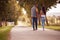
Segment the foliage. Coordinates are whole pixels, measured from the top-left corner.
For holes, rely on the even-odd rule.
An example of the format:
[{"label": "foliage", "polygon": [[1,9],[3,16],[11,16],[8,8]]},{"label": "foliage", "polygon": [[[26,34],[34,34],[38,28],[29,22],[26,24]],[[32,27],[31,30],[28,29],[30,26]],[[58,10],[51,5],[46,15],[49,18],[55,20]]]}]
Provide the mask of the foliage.
[{"label": "foliage", "polygon": [[[18,10],[19,6],[16,2],[16,0],[0,0],[0,20],[11,20],[9,19],[15,20],[17,17],[19,10],[19,8]],[[41,7],[42,2],[43,3],[44,3],[46,7],[46,9],[47,9],[53,5],[57,3],[55,2],[58,0],[17,0],[21,2],[19,2],[20,6],[24,7],[27,11],[27,13],[30,17],[30,12],[32,5],[33,7],[34,2],[39,3]]]},{"label": "foliage", "polygon": [[16,0],[11,1],[13,0],[9,1],[8,2],[6,9],[8,10],[7,13],[8,13],[7,18],[8,20],[13,21],[17,20],[19,14],[18,13],[20,9],[19,5],[17,4]]},{"label": "foliage", "polygon": [[17,3],[16,4],[16,0],[11,1],[13,0],[5,0],[7,1],[1,0],[0,3],[0,17],[3,19],[7,19],[5,20],[10,19],[16,18],[14,17],[17,16],[19,10],[18,6],[19,7]]},{"label": "foliage", "polygon": [[[20,11],[21,9],[19,8],[21,7],[19,6],[24,7],[26,10],[29,18],[31,15],[31,11],[30,13],[31,9],[31,8],[35,2],[38,4],[40,4],[40,8],[42,3],[44,3],[47,10],[49,8],[52,6],[55,6],[57,0],[18,0],[19,1],[19,3],[18,5],[16,1],[18,1],[16,0],[0,0],[0,21],[15,21],[15,23],[18,18],[20,14],[18,14],[22,11]],[[20,3],[20,6],[19,5]]]},{"label": "foliage", "polygon": [[7,2],[8,1],[0,0],[0,21],[3,20],[5,20],[7,14],[6,13],[6,8],[7,4],[6,6]]},{"label": "foliage", "polygon": [[[38,5],[38,11],[40,11],[40,10],[42,6],[42,4],[44,4],[47,12],[48,8],[52,8],[50,7],[53,6],[55,7],[55,5],[57,2],[57,0],[19,0],[20,2],[20,6],[24,7],[26,10],[29,18],[30,16],[31,18],[31,8],[36,2]],[[48,20],[46,20],[47,26],[48,24]],[[39,20],[39,25],[40,23],[40,18]],[[39,13],[40,13],[41,12],[39,12]],[[46,17],[46,19],[47,19],[47,18]]]},{"label": "foliage", "polygon": [[41,8],[41,4],[44,3],[47,10],[49,10],[47,9],[52,7],[50,6],[54,6],[55,7],[56,2],[57,4],[57,0],[17,0],[20,1],[20,6],[25,7],[25,8],[27,11],[29,16],[30,16],[30,12],[31,8],[35,2],[40,5]]},{"label": "foliage", "polygon": [[13,22],[17,21],[17,19],[19,15],[20,11],[20,7],[16,1],[17,0],[1,0],[0,3],[0,21],[15,21]]}]

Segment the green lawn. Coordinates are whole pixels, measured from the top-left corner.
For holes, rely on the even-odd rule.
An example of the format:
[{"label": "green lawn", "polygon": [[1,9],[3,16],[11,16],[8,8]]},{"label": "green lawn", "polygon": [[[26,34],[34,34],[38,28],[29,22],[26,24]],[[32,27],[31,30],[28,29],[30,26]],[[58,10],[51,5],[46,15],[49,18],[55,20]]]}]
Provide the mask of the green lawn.
[{"label": "green lawn", "polygon": [[[45,28],[54,30],[59,31],[60,31],[60,26],[45,26]],[[41,27],[40,25],[39,27]]]},{"label": "green lawn", "polygon": [[58,31],[60,31],[60,26],[46,26],[46,28]]},{"label": "green lawn", "polygon": [[12,27],[13,26],[10,26],[6,27],[0,27],[0,40],[7,40],[8,39],[8,35]]}]

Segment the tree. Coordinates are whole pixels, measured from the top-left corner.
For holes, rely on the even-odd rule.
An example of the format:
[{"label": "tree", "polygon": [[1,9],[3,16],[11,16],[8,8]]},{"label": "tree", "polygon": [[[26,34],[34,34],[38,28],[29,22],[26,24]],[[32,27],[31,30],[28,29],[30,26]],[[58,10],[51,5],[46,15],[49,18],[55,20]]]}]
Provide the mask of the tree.
[{"label": "tree", "polygon": [[[39,8],[40,6],[39,11],[41,9],[41,5],[43,2],[46,8],[46,11],[49,10],[47,9],[52,7],[50,6],[54,6],[54,8],[57,2],[57,0],[19,0],[20,2],[20,4],[23,8],[24,6],[28,13],[29,18],[31,14],[31,12],[30,11],[32,6],[34,3],[35,2],[40,5]],[[48,24],[47,17],[46,19],[46,23]],[[27,5],[27,6],[26,7],[26,5]]]},{"label": "tree", "polygon": [[48,8],[51,8],[51,6],[54,6],[54,8],[57,0],[19,0],[21,2],[19,2],[20,6],[17,4],[17,1],[16,3],[17,0],[0,0],[0,22],[1,20],[0,24],[2,21],[8,22],[6,21],[15,21],[16,22],[19,14],[20,12],[20,7],[21,6],[25,8],[27,11],[28,17],[30,17],[31,13],[30,11],[32,6],[33,6],[34,2],[39,3],[41,7],[41,4],[43,2],[44,2],[46,9],[47,12]]},{"label": "tree", "polygon": [[6,6],[8,5],[6,5],[8,1],[6,0],[0,0],[0,25],[2,25],[1,21],[2,23],[2,21],[6,21],[7,14],[6,13]]},{"label": "tree", "polygon": [[7,14],[8,12],[7,19],[9,21],[14,21],[15,23],[16,24],[17,24],[17,20],[20,14],[20,6],[17,2],[16,0],[9,0],[7,6],[7,11],[8,9]]},{"label": "tree", "polygon": [[[8,22],[6,21],[14,21],[16,25],[16,22],[20,11],[20,7],[17,2],[16,0],[0,0],[0,22],[1,20],[0,24],[2,21]],[[6,24],[7,24],[7,23],[6,22]]]}]

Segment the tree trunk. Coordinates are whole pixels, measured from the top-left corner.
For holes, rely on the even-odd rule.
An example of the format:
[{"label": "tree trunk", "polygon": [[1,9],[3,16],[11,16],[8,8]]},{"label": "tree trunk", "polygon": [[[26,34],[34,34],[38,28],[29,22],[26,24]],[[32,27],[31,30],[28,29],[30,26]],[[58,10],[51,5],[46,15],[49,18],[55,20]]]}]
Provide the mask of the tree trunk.
[{"label": "tree trunk", "polygon": [[0,20],[0,27],[2,27],[2,22]]},{"label": "tree trunk", "polygon": [[5,26],[7,26],[7,21],[5,21]]},{"label": "tree trunk", "polygon": [[39,19],[39,25],[41,25],[40,20],[40,16]]},{"label": "tree trunk", "polygon": [[47,16],[46,18],[46,22],[47,26],[49,26]]},{"label": "tree trunk", "polygon": [[14,25],[17,25],[17,20],[15,20],[14,23]]}]

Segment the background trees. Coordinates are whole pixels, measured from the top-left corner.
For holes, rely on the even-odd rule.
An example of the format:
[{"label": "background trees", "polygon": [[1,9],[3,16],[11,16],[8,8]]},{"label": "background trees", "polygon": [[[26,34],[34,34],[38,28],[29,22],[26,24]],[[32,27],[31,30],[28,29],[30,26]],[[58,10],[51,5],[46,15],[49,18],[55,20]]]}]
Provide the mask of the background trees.
[{"label": "background trees", "polygon": [[7,10],[8,15],[7,16],[7,21],[14,21],[16,25],[16,21],[17,21],[20,10],[20,6],[18,4],[16,0],[9,0],[6,8]]},{"label": "background trees", "polygon": [[31,9],[32,5],[33,7],[34,2],[39,3],[41,7],[42,2],[43,4],[44,2],[46,9],[51,8],[51,6],[54,6],[55,7],[56,2],[57,4],[57,0],[17,0],[21,2],[18,2],[21,4],[19,5],[26,8],[27,6],[26,5],[30,6],[29,7],[28,10],[30,8]]},{"label": "background trees", "polygon": [[34,2],[38,3],[38,5],[39,3],[41,8],[41,3],[44,3],[46,8],[46,12],[47,11],[49,7],[50,9],[52,5],[53,6],[55,7],[55,5],[57,2],[56,1],[58,0],[18,0],[20,2],[18,3],[17,4],[17,0],[4,0],[0,0],[0,23],[3,21],[7,22],[8,21],[12,21],[16,22],[18,17],[21,13],[21,11],[20,6],[25,8],[27,12],[28,17],[30,18],[31,16],[31,12],[30,12],[32,5],[33,7]]},{"label": "background trees", "polygon": [[16,22],[15,23],[15,25],[20,11],[20,7],[17,2],[16,0],[0,0],[0,25],[2,21],[3,22],[4,21],[6,25],[8,20],[9,21],[11,22],[12,21]]},{"label": "background trees", "polygon": [[[57,0],[19,0],[20,2],[20,6],[24,7],[26,10],[29,18],[30,16],[31,18],[31,14],[30,10],[31,12],[31,8],[33,5],[35,1],[38,5],[39,3],[39,8],[40,6],[39,11],[41,8],[41,4],[44,3],[46,10],[46,11],[50,9],[47,9],[52,7],[50,6],[54,6],[54,8],[57,3]],[[46,22],[48,25],[48,20],[46,18]]]},{"label": "background trees", "polygon": [[7,5],[6,5],[8,1],[6,0],[7,1],[3,0],[0,0],[0,26],[2,21],[6,21],[7,13],[6,14],[6,9]]}]

